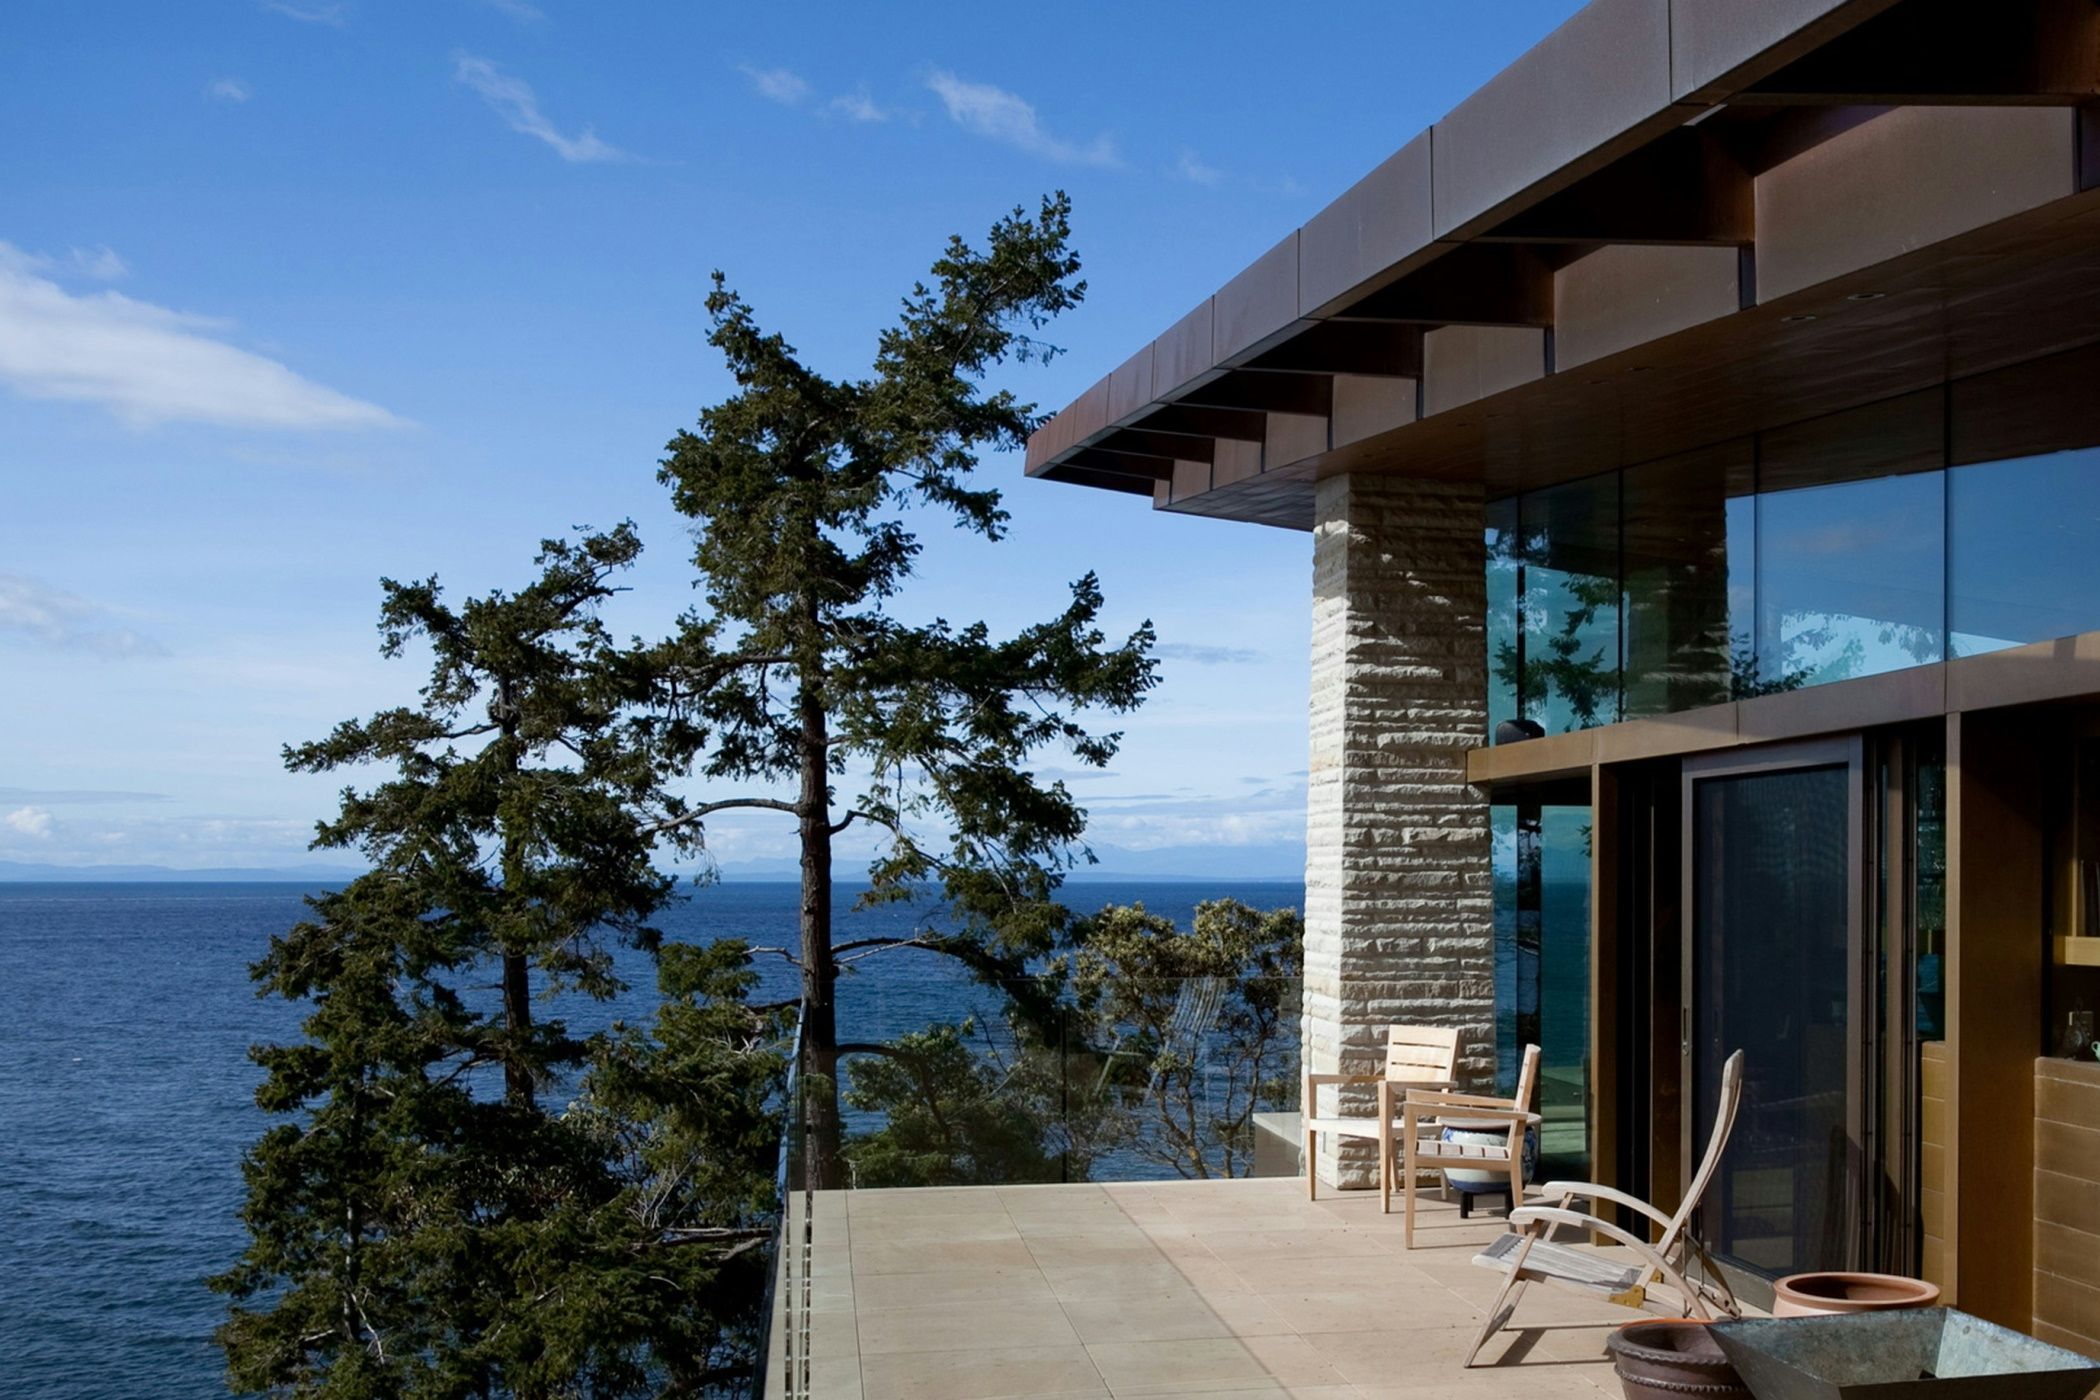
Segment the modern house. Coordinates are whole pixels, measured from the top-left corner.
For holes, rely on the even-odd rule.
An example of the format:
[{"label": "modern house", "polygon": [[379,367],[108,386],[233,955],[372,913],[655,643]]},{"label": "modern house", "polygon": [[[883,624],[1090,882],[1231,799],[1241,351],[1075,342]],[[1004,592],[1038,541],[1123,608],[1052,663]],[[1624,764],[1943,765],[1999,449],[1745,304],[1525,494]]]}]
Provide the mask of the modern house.
[{"label": "modern house", "polygon": [[[2100,1356],[2100,1069],[2090,1048],[2100,949],[2100,4],[2071,0],[1597,0],[1056,414],[1029,443],[1029,475],[1148,499],[1154,510],[1311,532],[1312,700],[1304,1047],[1309,1069],[1373,1068],[1393,1021],[1465,1026],[1471,1079],[1510,1075],[1522,1043],[1546,1046],[1548,1168],[1575,1170],[1668,1206],[1687,1174],[1725,1055],[1747,1051],[1747,1106],[1702,1227],[1725,1267],[1750,1286],[1802,1268],[1871,1267],[1924,1275],[1964,1309]],[[1364,1184],[1372,1165],[1340,1143],[1310,1166],[1330,1182]]]}]

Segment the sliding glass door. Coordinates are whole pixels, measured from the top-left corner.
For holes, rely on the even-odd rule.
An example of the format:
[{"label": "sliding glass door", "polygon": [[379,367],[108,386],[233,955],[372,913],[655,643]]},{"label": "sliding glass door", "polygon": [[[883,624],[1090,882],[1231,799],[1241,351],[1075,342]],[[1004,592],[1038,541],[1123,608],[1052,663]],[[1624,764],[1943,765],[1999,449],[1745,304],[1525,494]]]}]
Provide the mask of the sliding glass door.
[{"label": "sliding glass door", "polygon": [[1684,773],[1686,927],[1684,969],[1683,1101],[1693,1110],[1683,1124],[1682,1170],[1687,1181],[1703,1154],[1716,1111],[1722,1063],[1738,1048],[1745,1053],[1745,1098],[1730,1147],[1702,1208],[1704,1238],[1723,1263],[1751,1278],[1854,1265],[1860,1251],[1863,1136],[1862,835],[1861,745],[1855,739],[1763,749],[1755,757],[1721,756],[1686,763]]}]

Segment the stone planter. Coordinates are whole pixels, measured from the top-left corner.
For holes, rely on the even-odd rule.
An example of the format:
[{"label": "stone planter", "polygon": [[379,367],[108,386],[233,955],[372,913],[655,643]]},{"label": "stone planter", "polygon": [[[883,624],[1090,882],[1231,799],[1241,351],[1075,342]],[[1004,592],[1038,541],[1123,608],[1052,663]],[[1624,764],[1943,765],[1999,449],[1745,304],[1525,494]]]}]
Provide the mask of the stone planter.
[{"label": "stone planter", "polygon": [[1776,1318],[1887,1311],[1936,1306],[1941,1290],[1937,1285],[1904,1276],[1850,1271],[1827,1271],[1796,1274],[1777,1280],[1772,1315]]},{"label": "stone planter", "polygon": [[1751,1400],[1751,1394],[1703,1321],[1684,1319],[1649,1319],[1626,1324],[1615,1331],[1605,1343],[1627,1400]]}]

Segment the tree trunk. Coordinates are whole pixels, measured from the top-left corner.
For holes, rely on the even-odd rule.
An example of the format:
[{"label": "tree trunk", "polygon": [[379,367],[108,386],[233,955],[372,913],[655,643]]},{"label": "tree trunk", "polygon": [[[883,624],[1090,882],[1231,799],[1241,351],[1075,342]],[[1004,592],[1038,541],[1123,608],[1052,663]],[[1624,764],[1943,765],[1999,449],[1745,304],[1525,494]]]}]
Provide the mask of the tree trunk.
[{"label": "tree trunk", "polygon": [[835,968],[832,950],[832,841],[829,781],[829,736],[819,674],[814,667],[804,667],[798,697],[801,758],[801,787],[797,806],[801,859],[800,937],[803,989],[804,1090],[808,1129],[806,1171],[811,1189],[832,1189],[845,1185],[841,1161],[842,1131],[838,1086],[838,1036],[834,996]]}]

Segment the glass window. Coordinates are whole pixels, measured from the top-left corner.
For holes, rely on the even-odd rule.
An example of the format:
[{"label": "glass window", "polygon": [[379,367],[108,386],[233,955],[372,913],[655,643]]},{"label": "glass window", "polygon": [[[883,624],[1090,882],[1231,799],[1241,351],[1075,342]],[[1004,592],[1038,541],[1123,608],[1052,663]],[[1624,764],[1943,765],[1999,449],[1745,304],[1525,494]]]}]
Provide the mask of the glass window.
[{"label": "glass window", "polygon": [[1521,671],[1519,618],[1519,601],[1523,575],[1518,530],[1518,498],[1512,497],[1489,503],[1486,517],[1487,599],[1487,628],[1489,667],[1488,721],[1491,735],[1497,726],[1520,715],[1516,681]]},{"label": "glass window", "polygon": [[1623,478],[1625,629],[1624,715],[1628,718],[1665,714],[1728,700],[1730,694],[1730,635],[1732,528],[1737,526],[1732,498],[1750,495],[1752,456],[1746,443],[1629,468]]},{"label": "glass window", "polygon": [[2100,449],[2086,449],[1955,468],[1947,475],[1949,654],[1959,657],[2074,634],[2100,626]]},{"label": "glass window", "polygon": [[1934,471],[1762,493],[1756,498],[1757,624],[1754,674],[1748,678],[1751,694],[1867,676],[1942,659],[1945,573],[1943,473]]},{"label": "glass window", "polygon": [[1543,1049],[1537,1111],[1541,1113],[1541,1179],[1588,1176],[1590,1149],[1588,1135],[1590,1008],[1590,849],[1592,814],[1588,806],[1548,805],[1540,809],[1538,842],[1540,934],[1537,961],[1538,1042]]},{"label": "glass window", "polygon": [[1520,615],[1522,629],[1520,667],[1511,673],[1526,716],[1541,724],[1548,733],[1570,732],[1620,719],[1620,566],[1619,473],[1611,473],[1527,494],[1520,499],[1524,571]]}]

